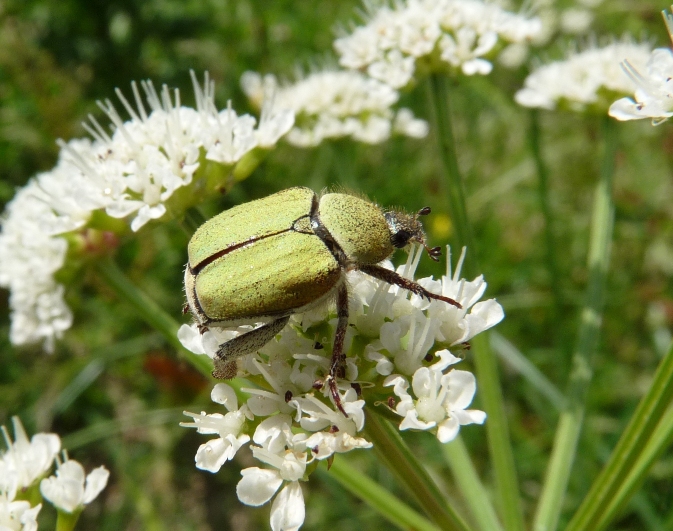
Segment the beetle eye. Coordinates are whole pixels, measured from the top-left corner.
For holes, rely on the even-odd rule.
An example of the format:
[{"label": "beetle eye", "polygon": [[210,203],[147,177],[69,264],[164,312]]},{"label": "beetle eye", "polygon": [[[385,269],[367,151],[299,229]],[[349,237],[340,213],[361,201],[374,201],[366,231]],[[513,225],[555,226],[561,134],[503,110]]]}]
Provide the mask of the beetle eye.
[{"label": "beetle eye", "polygon": [[413,234],[403,229],[401,229],[391,236],[391,242],[394,247],[398,248],[402,248],[406,246],[411,238]]}]

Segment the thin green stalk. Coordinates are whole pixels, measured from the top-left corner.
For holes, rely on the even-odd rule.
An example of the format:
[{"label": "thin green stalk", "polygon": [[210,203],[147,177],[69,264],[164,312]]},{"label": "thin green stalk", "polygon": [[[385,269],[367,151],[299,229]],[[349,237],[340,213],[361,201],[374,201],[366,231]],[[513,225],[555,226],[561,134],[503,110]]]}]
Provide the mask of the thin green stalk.
[{"label": "thin green stalk", "polygon": [[443,531],[455,530],[466,531],[470,529],[457,512],[449,505],[439,489],[417,458],[406,445],[397,431],[390,422],[382,418],[371,407],[366,407],[365,437],[373,443],[376,454],[386,465],[402,485],[406,487],[426,513],[437,525]]},{"label": "thin green stalk", "polygon": [[55,528],[55,531],[73,531],[75,528],[77,522],[82,511],[82,508],[72,513],[68,513],[62,510],[58,510],[57,515],[57,520]]},{"label": "thin green stalk", "polygon": [[412,508],[354,467],[347,463],[344,456],[339,456],[334,461],[328,473],[319,468],[318,473],[335,479],[347,490],[364,501],[386,519],[401,529],[412,531],[441,531],[434,524],[418,513]]},{"label": "thin green stalk", "polygon": [[184,358],[205,375],[210,376],[212,369],[212,364],[208,357],[187,353],[178,339],[177,334],[180,324],[174,319],[159,305],[145,293],[128,279],[128,278],[112,259],[103,259],[97,265],[97,270],[108,286],[114,290],[118,297],[131,305],[139,316],[160,333]]},{"label": "thin green stalk", "polygon": [[450,104],[449,78],[443,74],[434,73],[429,76],[429,99],[432,109],[433,122],[438,144],[438,149],[448,189],[448,196],[451,215],[459,246],[467,246],[467,254],[465,268],[469,274],[477,274],[477,250],[468,219],[463,181],[458,164],[452,127]]},{"label": "thin green stalk", "polygon": [[576,345],[572,359],[572,367],[567,392],[568,408],[561,413],[539,503],[535,514],[533,530],[538,531],[548,531],[556,529],[575,456],[585,410],[585,397],[593,373],[591,363],[597,344],[602,317],[605,281],[607,275],[614,220],[614,206],[612,200],[612,177],[617,146],[617,129],[606,116],[603,122],[604,147],[600,178],[595,192],[590,235],[588,261],[589,276]]},{"label": "thin green stalk", "polygon": [[502,531],[503,528],[498,519],[494,508],[486,490],[478,475],[463,439],[459,436],[449,443],[442,445],[443,453],[451,468],[452,472],[460,491],[468,506],[474,520],[482,531]]},{"label": "thin green stalk", "polygon": [[556,410],[561,411],[566,407],[567,403],[565,396],[530,360],[509,341],[503,336],[495,331],[490,331],[491,346],[494,350],[508,366],[519,374],[533,387],[541,394],[546,397]]},{"label": "thin green stalk", "polygon": [[478,396],[487,414],[486,427],[489,451],[493,464],[498,506],[500,510],[504,526],[508,531],[525,530],[517,475],[504,404],[504,398],[501,390],[497,359],[491,348],[489,335],[486,331],[471,339],[473,357],[479,385],[478,390]]},{"label": "thin green stalk", "polygon": [[[504,408],[504,402],[500,384],[496,357],[491,350],[487,333],[483,333],[472,340],[473,353],[479,386],[479,395],[488,417],[486,425],[490,453],[494,468],[498,505],[502,513],[504,527],[511,531],[524,530],[523,515],[514,460]],[[448,188],[451,212],[459,244],[468,248],[465,266],[466,276],[471,277],[479,274],[477,252],[467,214],[464,188],[458,165],[451,123],[449,79],[441,74],[431,74],[430,79],[429,99],[432,107],[436,135],[438,140],[440,157]]]},{"label": "thin green stalk", "polygon": [[544,217],[545,247],[547,265],[552,293],[554,298],[554,316],[557,320],[562,314],[562,301],[560,280],[561,276],[559,272],[556,254],[556,242],[554,226],[554,219],[549,200],[548,173],[541,151],[540,138],[539,110],[532,110],[530,114],[529,141],[538,176],[538,192],[540,204],[540,209]]},{"label": "thin green stalk", "polygon": [[[606,526],[619,508],[618,501],[625,501],[643,479],[647,470],[664,449],[670,440],[671,418],[667,411],[673,402],[673,345],[655,372],[653,381],[647,393],[642,399],[613,451],[609,460],[595,481],[565,531],[598,531]],[[660,432],[657,426],[665,419]],[[653,447],[648,443],[654,440]]]}]

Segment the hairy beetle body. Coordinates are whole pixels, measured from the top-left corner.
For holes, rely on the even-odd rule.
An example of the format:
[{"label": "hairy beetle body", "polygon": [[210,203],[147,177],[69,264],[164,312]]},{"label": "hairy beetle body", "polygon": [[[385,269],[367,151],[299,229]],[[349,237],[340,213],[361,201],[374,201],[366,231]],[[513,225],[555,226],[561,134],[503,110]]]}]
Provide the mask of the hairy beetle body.
[{"label": "hairy beetle body", "polygon": [[[330,371],[328,378],[332,396],[343,413],[336,380],[344,362],[343,342],[348,321],[348,294],[344,276],[348,270],[357,269],[389,283],[398,285],[423,297],[438,299],[460,307],[455,300],[428,292],[416,283],[378,265],[397,249],[415,241],[425,246],[425,235],[417,217],[431,212],[427,206],[414,216],[394,211],[387,212],[365,199],[342,193],[329,193],[319,197],[309,188],[296,187],[229,209],[203,224],[194,234],[188,245],[188,261],[185,272],[185,289],[190,310],[203,330],[209,326],[228,327],[261,323],[258,327],[220,345],[213,375],[227,379],[235,375],[235,360],[240,356],[254,352],[271,340],[286,324],[290,316],[336,298],[338,321]],[[440,250],[426,247],[431,257],[436,260]]]}]

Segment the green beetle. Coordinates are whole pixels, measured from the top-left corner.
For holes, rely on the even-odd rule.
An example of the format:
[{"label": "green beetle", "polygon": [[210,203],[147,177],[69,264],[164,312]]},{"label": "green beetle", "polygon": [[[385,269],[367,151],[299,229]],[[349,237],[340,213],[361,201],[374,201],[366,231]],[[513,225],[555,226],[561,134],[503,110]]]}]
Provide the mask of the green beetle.
[{"label": "green beetle", "polygon": [[263,324],[220,345],[215,362],[214,377],[225,379],[235,376],[237,358],[259,350],[284,328],[291,316],[336,298],[338,319],[328,380],[331,394],[338,408],[344,413],[336,381],[343,373],[345,358],[343,346],[348,323],[348,289],[344,273],[356,269],[383,281],[397,285],[427,299],[436,299],[460,307],[455,300],[429,292],[418,284],[378,264],[392,255],[395,250],[416,241],[424,246],[432,259],[437,260],[441,253],[440,247],[428,248],[419,218],[430,213],[429,206],[412,215],[396,211],[384,211],[377,205],[359,197],[343,193],[327,193],[319,197],[310,188],[294,187],[222,212],[199,227],[188,244],[188,259],[184,280],[188,306],[203,332],[209,327],[234,327],[247,324]]}]

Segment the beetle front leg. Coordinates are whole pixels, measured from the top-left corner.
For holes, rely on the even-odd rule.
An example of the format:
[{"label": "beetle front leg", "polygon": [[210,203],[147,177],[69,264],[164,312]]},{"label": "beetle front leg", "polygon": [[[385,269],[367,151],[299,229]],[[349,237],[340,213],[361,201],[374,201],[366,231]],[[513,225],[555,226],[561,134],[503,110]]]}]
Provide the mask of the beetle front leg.
[{"label": "beetle front leg", "polygon": [[345,337],[348,325],[349,310],[348,301],[348,292],[345,282],[338,288],[337,297],[337,314],[338,320],[336,330],[328,379],[330,392],[335,404],[345,417],[349,417],[343,407],[341,397],[338,391],[337,378],[345,376],[343,373],[345,368],[345,360],[344,345]]},{"label": "beetle front leg", "polygon": [[220,345],[218,350],[214,359],[214,369],[212,374],[215,378],[222,379],[232,379],[236,374],[235,360],[245,355],[255,352],[263,347],[277,335],[285,326],[289,320],[289,316],[286,316],[261,326],[238,336]]},{"label": "beetle front leg", "polygon": [[396,285],[408,290],[418,295],[423,298],[440,300],[462,309],[462,305],[453,299],[441,295],[435,294],[427,290],[415,281],[404,278],[396,272],[377,265],[361,265],[357,268],[363,272],[380,280],[382,280],[390,284]]}]

